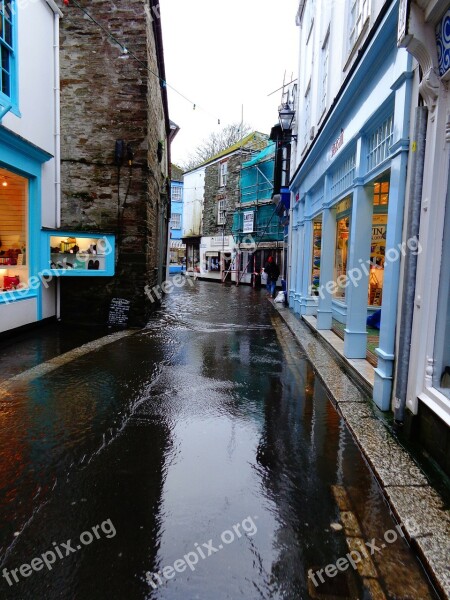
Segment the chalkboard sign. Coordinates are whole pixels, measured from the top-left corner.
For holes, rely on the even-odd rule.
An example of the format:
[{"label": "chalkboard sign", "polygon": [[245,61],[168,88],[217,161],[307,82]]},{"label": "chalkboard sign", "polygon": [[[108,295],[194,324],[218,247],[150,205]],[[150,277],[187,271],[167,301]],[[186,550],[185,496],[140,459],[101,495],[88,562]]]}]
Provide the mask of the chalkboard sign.
[{"label": "chalkboard sign", "polygon": [[131,301],[121,298],[114,298],[111,300],[108,319],[108,326],[116,326],[126,328],[128,323],[129,313]]}]

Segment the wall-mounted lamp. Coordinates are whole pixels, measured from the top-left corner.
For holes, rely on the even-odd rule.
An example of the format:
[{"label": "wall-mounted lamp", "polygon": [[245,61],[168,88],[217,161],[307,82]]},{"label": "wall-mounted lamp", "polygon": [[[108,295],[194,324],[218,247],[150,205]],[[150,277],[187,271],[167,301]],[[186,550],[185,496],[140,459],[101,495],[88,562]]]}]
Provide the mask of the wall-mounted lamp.
[{"label": "wall-mounted lamp", "polygon": [[286,103],[280,107],[279,111],[279,120],[284,136],[288,136],[292,139],[297,140],[297,135],[292,135],[292,128],[295,117],[295,110],[288,104],[290,103]]}]

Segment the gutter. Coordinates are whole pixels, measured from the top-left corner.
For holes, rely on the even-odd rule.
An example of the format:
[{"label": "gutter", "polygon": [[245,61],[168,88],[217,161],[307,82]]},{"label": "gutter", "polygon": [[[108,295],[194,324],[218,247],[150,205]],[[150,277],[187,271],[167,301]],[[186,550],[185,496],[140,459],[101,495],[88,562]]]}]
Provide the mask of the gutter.
[{"label": "gutter", "polygon": [[318,130],[317,134],[296,169],[289,182],[289,188],[293,185],[294,181],[320,137],[336,107],[345,91],[348,85],[364,56],[365,53],[376,34],[383,20],[393,3],[392,0],[388,0],[383,6],[378,16],[365,41],[359,50],[356,59],[340,88],[323,121]]}]

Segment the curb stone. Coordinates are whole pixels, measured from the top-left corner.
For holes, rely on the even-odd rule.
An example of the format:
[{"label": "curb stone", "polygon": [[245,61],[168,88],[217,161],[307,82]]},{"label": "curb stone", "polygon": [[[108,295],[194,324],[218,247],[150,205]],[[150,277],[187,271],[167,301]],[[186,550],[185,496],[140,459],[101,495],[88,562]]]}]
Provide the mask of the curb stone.
[{"label": "curb stone", "polygon": [[273,303],[274,307],[300,345],[328,392],[347,425],[380,484],[385,497],[399,522],[403,524],[406,536],[422,560],[428,572],[443,598],[450,600],[450,512],[445,506],[441,497],[428,482],[426,477],[410,455],[400,444],[376,415],[371,399],[354,383],[349,375],[336,362],[331,352],[291,310]]}]

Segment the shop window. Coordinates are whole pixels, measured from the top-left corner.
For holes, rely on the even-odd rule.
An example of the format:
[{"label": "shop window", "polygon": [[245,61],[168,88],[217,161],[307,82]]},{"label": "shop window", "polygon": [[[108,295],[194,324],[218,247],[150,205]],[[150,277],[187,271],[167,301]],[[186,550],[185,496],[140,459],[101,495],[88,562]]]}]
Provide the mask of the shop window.
[{"label": "shop window", "polygon": [[110,245],[105,238],[73,237],[64,237],[53,235],[50,238],[50,268],[54,270],[63,270],[68,271],[77,269],[82,270],[102,271],[106,270],[106,257],[111,253],[112,249]]},{"label": "shop window", "polygon": [[338,287],[335,293],[335,298],[339,300],[345,300],[346,290],[345,283],[340,283],[338,278],[346,275],[347,271],[350,228],[351,198],[347,198],[338,204],[336,208],[337,213],[336,216],[337,221],[336,224],[337,229],[336,234],[335,263],[335,281]]},{"label": "shop window", "polygon": [[388,216],[386,212],[385,214],[374,214],[372,224],[372,235],[370,259],[370,275],[369,280],[368,303],[370,306],[381,307],[382,301],[385,256],[386,242],[386,238],[387,220]]},{"label": "shop window", "polygon": [[373,202],[374,206],[388,205],[389,197],[389,182],[379,182],[374,184],[374,193]]},{"label": "shop window", "polygon": [[370,271],[368,295],[368,306],[381,307],[382,303],[382,299],[386,245],[386,236],[388,216],[387,212],[389,200],[389,181],[378,181],[373,184],[373,200],[374,210],[372,222],[372,233],[370,257]]},{"label": "shop window", "polygon": [[312,295],[318,295],[318,291],[320,280],[320,268],[321,256],[322,234],[322,216],[313,221],[313,251],[312,264],[311,285],[311,289]]},{"label": "shop window", "polygon": [[28,180],[4,169],[0,169],[0,284],[2,293],[19,287],[23,288],[28,285],[28,266],[29,258],[27,254],[28,242]]},{"label": "shop window", "polygon": [[220,270],[220,265],[219,252],[206,252],[205,255],[205,260],[204,262],[205,266],[205,270],[211,272],[219,272]]}]

